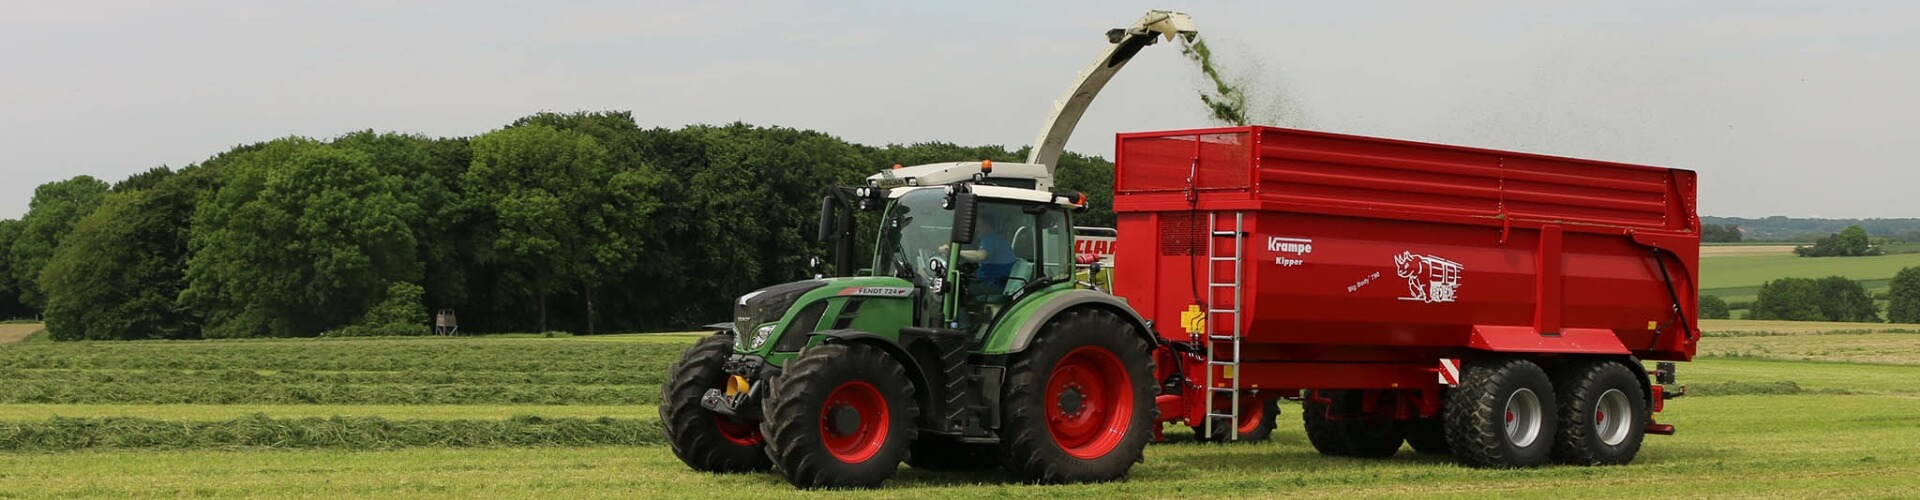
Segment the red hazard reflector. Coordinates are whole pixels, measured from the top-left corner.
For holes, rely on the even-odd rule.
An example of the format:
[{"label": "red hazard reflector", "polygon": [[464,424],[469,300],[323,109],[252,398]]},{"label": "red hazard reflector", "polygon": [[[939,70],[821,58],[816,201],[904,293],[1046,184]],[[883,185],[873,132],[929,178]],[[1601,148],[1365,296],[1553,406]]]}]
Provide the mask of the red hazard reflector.
[{"label": "red hazard reflector", "polygon": [[1451,386],[1459,384],[1460,372],[1460,360],[1447,358],[1443,358],[1439,360],[1440,367],[1438,371],[1438,382],[1442,385]]}]

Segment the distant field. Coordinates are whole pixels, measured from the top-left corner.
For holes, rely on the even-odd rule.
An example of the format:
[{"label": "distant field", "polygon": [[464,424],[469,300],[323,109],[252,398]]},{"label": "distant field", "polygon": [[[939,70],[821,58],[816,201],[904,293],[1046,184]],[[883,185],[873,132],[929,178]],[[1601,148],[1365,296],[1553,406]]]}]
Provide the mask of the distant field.
[{"label": "distant field", "polygon": [[1741,336],[1755,334],[1795,334],[1892,332],[1897,333],[1920,333],[1920,325],[1875,323],[1851,323],[1796,321],[1730,320],[1709,320],[1700,320],[1699,328],[1710,337],[1719,336]]},{"label": "distant field", "polygon": [[38,323],[0,323],[0,344],[16,342],[24,339],[30,335],[43,329],[43,325]]},{"label": "distant field", "polygon": [[1699,350],[1701,355],[1779,360],[1914,365],[1920,365],[1920,333],[1865,333],[1861,334],[1814,334],[1724,337],[1707,337],[1701,342]]},{"label": "distant field", "polygon": [[[1889,279],[1902,268],[1920,265],[1920,254],[1908,254],[1862,257],[1804,258],[1788,255],[1739,255],[1701,259],[1701,293],[1720,297],[1729,301],[1751,301],[1757,296],[1758,287],[1768,281],[1784,277],[1818,278],[1837,275],[1863,281],[1865,287],[1874,292],[1885,290]],[[1711,247],[1716,248],[1748,248],[1744,247]]]},{"label": "distant field", "polygon": [[1721,257],[1767,255],[1791,255],[1795,245],[1760,244],[1739,244],[1737,245],[1701,245],[1701,257]]}]

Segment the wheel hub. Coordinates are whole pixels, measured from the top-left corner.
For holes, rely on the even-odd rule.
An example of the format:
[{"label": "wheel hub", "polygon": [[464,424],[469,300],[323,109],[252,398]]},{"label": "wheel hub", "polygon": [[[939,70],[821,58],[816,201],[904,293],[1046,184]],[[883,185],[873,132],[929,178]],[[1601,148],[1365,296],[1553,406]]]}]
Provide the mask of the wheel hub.
[{"label": "wheel hub", "polygon": [[1062,413],[1067,416],[1071,417],[1076,416],[1084,409],[1085,397],[1082,387],[1077,384],[1070,384],[1058,395],[1058,403]]},{"label": "wheel hub", "polygon": [[1594,402],[1594,432],[1601,442],[1610,446],[1616,446],[1626,441],[1631,431],[1632,421],[1627,416],[1632,414],[1631,402],[1623,392],[1617,389],[1608,389]]},{"label": "wheel hub", "polygon": [[844,436],[855,434],[861,427],[861,416],[859,411],[846,402],[839,402],[832,407],[828,414],[828,430],[834,434]]},{"label": "wheel hub", "polygon": [[1516,447],[1526,447],[1532,445],[1541,434],[1544,418],[1543,408],[1537,395],[1530,389],[1522,388],[1508,396],[1505,411],[1505,431],[1509,442]]}]

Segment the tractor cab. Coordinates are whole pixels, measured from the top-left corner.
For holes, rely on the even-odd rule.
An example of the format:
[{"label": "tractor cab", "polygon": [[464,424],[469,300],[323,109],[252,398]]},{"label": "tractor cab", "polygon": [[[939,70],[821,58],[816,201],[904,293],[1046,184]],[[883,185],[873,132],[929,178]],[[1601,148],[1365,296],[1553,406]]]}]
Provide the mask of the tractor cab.
[{"label": "tractor cab", "polygon": [[915,326],[956,329],[980,336],[1018,300],[1057,285],[1072,286],[1074,269],[1073,232],[1066,211],[1080,206],[1074,197],[1011,187],[965,183],[936,187],[911,187],[888,190],[872,267],[873,273],[907,280],[920,293]]}]

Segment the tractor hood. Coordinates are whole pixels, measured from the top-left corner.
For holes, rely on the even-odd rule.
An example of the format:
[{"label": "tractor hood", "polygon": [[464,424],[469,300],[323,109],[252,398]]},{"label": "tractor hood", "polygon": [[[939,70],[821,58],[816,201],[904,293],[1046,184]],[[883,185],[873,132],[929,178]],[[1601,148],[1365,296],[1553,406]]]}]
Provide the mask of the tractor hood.
[{"label": "tractor hood", "polygon": [[790,334],[803,336],[814,331],[829,308],[840,309],[848,300],[879,298],[908,299],[917,291],[911,282],[895,277],[841,277],[797,281],[772,286],[742,295],[735,302],[731,328],[735,335],[735,350],[741,352],[763,352],[780,338]]}]

